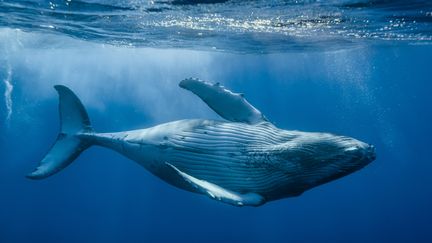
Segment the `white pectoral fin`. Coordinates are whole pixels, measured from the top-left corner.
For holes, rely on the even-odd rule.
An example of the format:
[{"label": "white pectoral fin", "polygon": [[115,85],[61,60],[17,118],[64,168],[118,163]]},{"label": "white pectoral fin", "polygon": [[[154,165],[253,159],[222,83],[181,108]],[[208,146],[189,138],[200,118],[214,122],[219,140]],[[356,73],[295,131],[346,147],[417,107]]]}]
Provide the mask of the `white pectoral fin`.
[{"label": "white pectoral fin", "polygon": [[210,198],[236,206],[259,206],[265,203],[265,199],[260,195],[256,193],[249,193],[243,194],[228,190],[217,185],[204,180],[200,180],[181,171],[171,164],[169,163],[165,163],[169,166],[179,174],[185,181],[189,183],[200,192],[204,194],[209,196]]},{"label": "white pectoral fin", "polygon": [[214,84],[194,78],[191,78],[180,81],[179,86],[192,92],[198,96],[210,107],[223,118],[235,122],[242,122],[250,124],[256,124],[267,120],[260,111],[253,106],[244,98],[242,94],[234,93],[220,85],[218,83]]}]

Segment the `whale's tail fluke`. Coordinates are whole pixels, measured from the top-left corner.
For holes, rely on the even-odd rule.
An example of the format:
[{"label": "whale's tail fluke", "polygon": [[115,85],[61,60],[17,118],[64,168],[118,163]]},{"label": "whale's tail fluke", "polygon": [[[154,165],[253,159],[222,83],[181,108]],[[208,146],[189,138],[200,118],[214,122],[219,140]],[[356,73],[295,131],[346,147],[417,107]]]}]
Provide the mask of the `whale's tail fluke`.
[{"label": "whale's tail fluke", "polygon": [[37,168],[26,177],[33,179],[42,179],[50,176],[58,172],[67,166],[77,158],[81,152],[91,146],[91,142],[87,140],[82,136],[77,135],[91,133],[93,132],[87,112],[79,99],[70,89],[65,86],[59,85],[54,86],[59,95],[59,101],[60,125],[61,129],[56,141],[50,150],[42,160]]}]

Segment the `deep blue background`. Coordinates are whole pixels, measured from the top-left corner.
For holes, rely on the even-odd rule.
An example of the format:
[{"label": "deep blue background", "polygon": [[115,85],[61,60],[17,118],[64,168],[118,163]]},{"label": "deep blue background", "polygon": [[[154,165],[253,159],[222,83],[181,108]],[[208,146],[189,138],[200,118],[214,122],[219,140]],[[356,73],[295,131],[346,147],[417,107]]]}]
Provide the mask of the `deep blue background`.
[{"label": "deep blue background", "polygon": [[[432,184],[430,150],[432,130],[432,79],[432,46],[367,47],[331,52],[307,52],[261,55],[242,55],[185,51],[118,48],[80,42],[66,48],[40,49],[30,46],[11,48],[7,57],[2,60],[1,80],[5,77],[5,65],[11,65],[13,72],[12,81],[14,85],[12,118],[0,126],[0,242],[152,242],[156,241],[221,242],[432,242]],[[60,173],[42,181],[34,181],[24,178],[25,174],[32,171],[54,140],[58,129],[57,96],[51,85],[62,82],[76,91],[87,108],[94,127],[99,131],[118,131],[150,126],[167,121],[186,118],[218,117],[193,95],[177,87],[178,81],[191,75],[223,84],[234,91],[241,92],[272,121],[281,128],[311,131],[324,131],[351,136],[376,145],[378,159],[362,170],[346,177],[311,190],[298,197],[272,202],[257,208],[237,208],[171,187],[150,174],[135,163],[110,150],[94,147],[85,152],[69,167]],[[5,117],[6,111],[3,104],[1,112]]]}]

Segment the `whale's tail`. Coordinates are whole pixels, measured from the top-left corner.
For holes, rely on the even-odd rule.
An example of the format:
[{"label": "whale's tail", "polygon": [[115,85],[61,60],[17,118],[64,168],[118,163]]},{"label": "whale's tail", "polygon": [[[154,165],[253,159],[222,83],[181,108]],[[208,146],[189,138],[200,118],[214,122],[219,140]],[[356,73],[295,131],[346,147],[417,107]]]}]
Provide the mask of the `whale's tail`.
[{"label": "whale's tail", "polygon": [[35,170],[26,177],[33,179],[42,179],[50,176],[58,172],[67,166],[77,158],[81,152],[91,146],[91,141],[86,140],[84,136],[77,136],[81,134],[88,134],[93,132],[87,112],[79,99],[70,89],[65,86],[59,85],[54,86],[59,95],[60,130],[57,140]]}]

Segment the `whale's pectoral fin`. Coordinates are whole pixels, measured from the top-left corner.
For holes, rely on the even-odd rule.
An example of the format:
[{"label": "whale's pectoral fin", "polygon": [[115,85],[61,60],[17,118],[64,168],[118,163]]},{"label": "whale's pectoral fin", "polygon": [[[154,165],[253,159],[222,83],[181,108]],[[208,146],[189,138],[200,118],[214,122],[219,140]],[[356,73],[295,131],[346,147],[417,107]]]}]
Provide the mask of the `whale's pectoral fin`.
[{"label": "whale's pectoral fin", "polygon": [[261,112],[253,106],[244,98],[242,94],[234,93],[218,84],[212,84],[208,82],[192,78],[191,78],[180,81],[179,86],[192,92],[198,96],[210,107],[218,114],[225,119],[235,122],[242,122],[250,124],[256,124],[267,120]]},{"label": "whale's pectoral fin", "polygon": [[169,166],[179,174],[184,180],[190,184],[200,192],[204,194],[209,196],[210,198],[236,206],[259,206],[265,203],[265,199],[260,195],[256,193],[249,193],[243,194],[228,190],[221,187],[217,185],[204,180],[200,180],[181,171],[171,164],[169,163],[165,163]]}]

